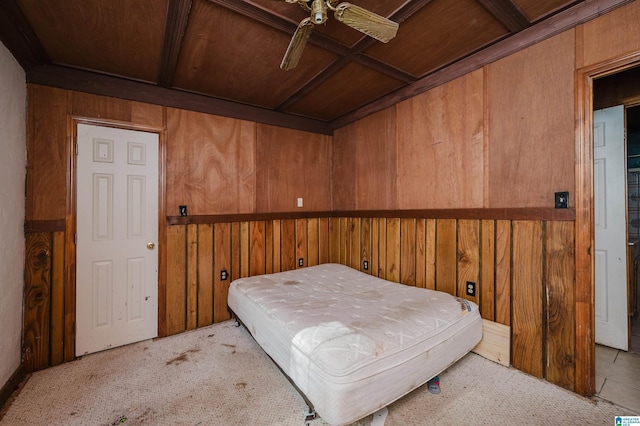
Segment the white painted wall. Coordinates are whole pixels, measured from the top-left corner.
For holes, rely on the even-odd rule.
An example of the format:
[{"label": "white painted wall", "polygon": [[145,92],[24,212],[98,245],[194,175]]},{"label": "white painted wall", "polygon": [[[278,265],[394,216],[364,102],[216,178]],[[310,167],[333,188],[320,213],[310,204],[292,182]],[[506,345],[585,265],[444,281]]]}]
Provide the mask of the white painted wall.
[{"label": "white painted wall", "polygon": [[26,158],[26,79],[24,71],[4,45],[0,42],[0,389],[4,386],[19,367],[21,362],[21,332],[22,326],[24,250],[25,190]]}]

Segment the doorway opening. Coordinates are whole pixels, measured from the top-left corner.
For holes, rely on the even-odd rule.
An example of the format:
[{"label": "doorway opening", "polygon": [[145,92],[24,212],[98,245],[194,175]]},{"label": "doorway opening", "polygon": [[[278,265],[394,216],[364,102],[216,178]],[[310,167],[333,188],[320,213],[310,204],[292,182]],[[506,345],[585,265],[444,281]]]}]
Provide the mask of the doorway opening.
[{"label": "doorway opening", "polygon": [[[640,409],[637,396],[640,392],[635,373],[640,366],[640,323],[638,319],[638,278],[640,257],[640,67],[634,67],[593,80],[592,98],[593,150],[593,206],[594,216],[592,232],[595,237],[594,263],[595,335],[595,394],[604,399],[634,410]],[[603,112],[616,110],[623,121],[622,147],[624,156],[616,165],[608,163],[622,179],[612,186],[607,185],[606,194],[616,200],[613,208],[621,213],[617,219],[619,228],[624,232],[617,236],[617,243],[623,250],[623,262],[608,262],[605,266],[597,258],[604,238],[599,229],[602,215],[599,211],[599,177],[602,167],[598,152],[600,127],[605,124],[600,123]],[[618,319],[614,329],[604,333],[598,318],[607,303],[624,313]],[[606,301],[607,296],[613,298],[614,293],[603,290],[603,276],[610,275],[610,271],[602,272],[608,268],[619,268],[615,284],[623,293],[617,293],[616,300]],[[617,333],[620,338],[617,343],[611,343],[613,339],[609,334]]]}]

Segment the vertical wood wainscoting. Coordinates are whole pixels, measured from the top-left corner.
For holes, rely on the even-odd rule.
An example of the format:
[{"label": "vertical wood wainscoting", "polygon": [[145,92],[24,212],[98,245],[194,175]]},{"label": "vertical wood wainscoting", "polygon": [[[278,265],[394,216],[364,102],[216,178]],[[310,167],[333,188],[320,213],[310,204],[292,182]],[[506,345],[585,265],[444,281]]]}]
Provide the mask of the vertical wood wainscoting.
[{"label": "vertical wood wainscoting", "polygon": [[[511,363],[514,367],[573,391],[575,374],[574,265],[574,220],[431,218],[418,214],[413,217],[383,217],[355,212],[341,215],[337,213],[278,214],[173,217],[167,218],[165,299],[160,301],[159,332],[161,336],[172,335],[229,319],[226,302],[229,283],[236,278],[299,268],[300,258],[304,267],[329,262],[341,263],[376,276],[407,285],[444,291],[474,301],[480,306],[482,317],[511,327]],[[30,372],[66,361],[64,345],[72,344],[65,334],[66,326],[75,321],[74,313],[64,313],[65,297],[69,292],[64,282],[64,232],[57,230],[27,232],[24,340],[24,370]],[[476,282],[476,297],[466,296],[467,281]],[[229,279],[223,280],[220,273],[227,270]],[[368,270],[364,270],[364,261],[368,261]]]},{"label": "vertical wood wainscoting", "polygon": [[[334,217],[323,217],[254,220],[215,223],[213,218],[189,218],[190,224],[169,224],[167,235],[167,289],[166,336],[228,319],[226,301],[229,282],[236,278],[299,268],[298,261],[302,259],[304,267],[327,262],[341,263],[382,278],[408,285],[444,291],[476,302],[480,307],[483,318],[511,326],[511,365],[525,372],[573,391],[575,374],[574,353],[575,341],[574,300],[574,222],[570,220],[513,220],[401,218],[397,217]],[[476,296],[466,296],[466,282],[477,283]],[[221,270],[226,270],[231,278],[221,281]],[[365,259],[369,270],[364,270]]]},{"label": "vertical wood wainscoting", "polygon": [[25,227],[25,273],[22,363],[26,374],[74,359],[65,355],[65,324],[70,318],[65,310],[65,274],[65,259],[64,236],[65,222],[61,221],[40,221],[27,223]]}]

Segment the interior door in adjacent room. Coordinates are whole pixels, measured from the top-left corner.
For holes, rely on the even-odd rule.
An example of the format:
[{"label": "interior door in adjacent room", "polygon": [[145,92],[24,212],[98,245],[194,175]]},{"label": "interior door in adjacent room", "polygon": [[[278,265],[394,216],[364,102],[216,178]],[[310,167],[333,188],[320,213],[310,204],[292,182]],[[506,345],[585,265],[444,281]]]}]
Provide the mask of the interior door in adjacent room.
[{"label": "interior door in adjacent room", "polygon": [[626,182],[624,106],[619,106],[594,111],[593,119],[594,165],[594,189],[595,277],[595,343],[623,350],[628,350],[627,279],[626,199],[627,195]]},{"label": "interior door in adjacent room", "polygon": [[76,277],[76,356],[82,355],[151,338],[157,337],[158,283],[158,166],[159,136],[154,133],[82,124],[77,125],[77,191],[76,212],[77,218]]}]

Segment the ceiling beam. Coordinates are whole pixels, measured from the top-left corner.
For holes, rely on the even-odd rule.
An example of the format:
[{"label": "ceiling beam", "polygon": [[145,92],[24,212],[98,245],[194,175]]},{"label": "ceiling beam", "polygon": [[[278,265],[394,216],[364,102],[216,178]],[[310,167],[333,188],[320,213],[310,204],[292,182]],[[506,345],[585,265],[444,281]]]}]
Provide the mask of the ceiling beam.
[{"label": "ceiling beam", "polygon": [[169,0],[166,18],[162,54],[158,84],[163,87],[170,87],[172,84],[186,29],[192,4],[192,0]]},{"label": "ceiling beam", "polygon": [[77,69],[54,65],[45,65],[33,68],[26,73],[27,83],[46,85],[71,90],[141,102],[194,111],[215,115],[234,118],[282,127],[306,131],[321,134],[332,135],[334,129],[326,122],[274,111],[249,105],[229,101],[184,91],[160,87],[155,85]]},{"label": "ceiling beam", "polygon": [[296,92],[275,108],[276,111],[284,111],[314,89],[327,80],[350,62],[350,57],[346,56],[342,56],[332,63]]},{"label": "ceiling beam", "polygon": [[478,0],[485,8],[512,33],[515,33],[525,29],[531,25],[531,23],[527,16],[523,14],[517,6],[511,0]]},{"label": "ceiling beam", "polygon": [[396,79],[405,83],[411,83],[416,81],[418,77],[405,72],[384,62],[382,62],[365,54],[351,55],[351,60],[388,76]]},{"label": "ceiling beam", "polygon": [[[406,83],[414,82],[417,78],[373,57],[359,55],[360,53],[377,41],[364,35],[351,49],[318,32],[312,32],[308,42],[338,55],[338,59],[310,80],[296,92],[275,108],[276,111],[283,111],[298,101],[305,95],[328,79],[342,68],[351,60],[355,61],[367,67]],[[208,0],[213,3],[234,11],[268,26],[290,34],[294,33],[297,25],[268,10],[264,9],[243,1],[231,0]],[[407,16],[408,11],[416,11],[431,0],[413,0],[407,2],[400,10],[406,12],[400,13],[400,17]]]},{"label": "ceiling beam", "polygon": [[632,2],[633,0],[586,0],[522,31],[508,38],[498,42],[478,52],[448,66],[373,102],[365,106],[332,121],[333,128],[337,129],[392,106],[402,101],[418,95],[438,86],[455,79],[484,66],[551,37],[585,22],[594,19],[615,9]]},{"label": "ceiling beam", "polygon": [[420,10],[425,6],[433,0],[409,0],[395,12],[391,15],[390,19],[400,24],[409,18]]},{"label": "ceiling beam", "polygon": [[[359,57],[353,54],[358,54],[362,52],[372,44],[376,42],[375,40],[365,36],[354,46],[350,48],[316,31],[312,32],[308,42],[314,45],[329,51],[340,56],[349,56],[354,60],[366,66],[386,75],[404,82],[411,82],[415,81],[417,77],[403,72],[392,66],[375,58],[369,57]],[[297,24],[291,22],[269,11],[246,2],[234,0],[208,0],[218,5],[234,11],[266,25],[292,35],[296,31]],[[420,7],[432,0],[414,0],[406,3],[402,10],[414,11],[416,2]],[[405,16],[406,12],[400,15]]]},{"label": "ceiling beam", "polygon": [[49,57],[15,0],[4,0],[0,2],[0,39],[13,55],[24,70],[28,70],[34,67],[50,63],[51,61]]},{"label": "ceiling beam", "polygon": [[358,63],[364,66],[401,81],[405,84],[415,82],[417,78],[393,67],[362,54],[354,54],[352,55],[344,56],[340,58],[332,63],[296,92],[275,108],[276,111],[284,111],[327,80],[349,63],[350,61]]},{"label": "ceiling beam", "polygon": [[[236,12],[240,14],[270,27],[292,35],[299,24],[292,22],[264,9],[243,1],[233,0],[208,0],[215,4]],[[331,52],[342,56],[350,53],[349,48],[318,32],[312,32],[308,42]]]},{"label": "ceiling beam", "polygon": [[[327,80],[351,61],[353,61],[393,78],[406,83],[411,83],[416,81],[416,77],[400,70],[386,63],[361,53],[377,42],[375,39],[363,35],[361,39],[351,48],[348,55],[344,55],[317,75],[299,90],[275,108],[278,111],[284,111],[314,89]],[[431,1],[432,0],[409,0],[392,15],[391,19],[399,23],[404,21]]]}]

